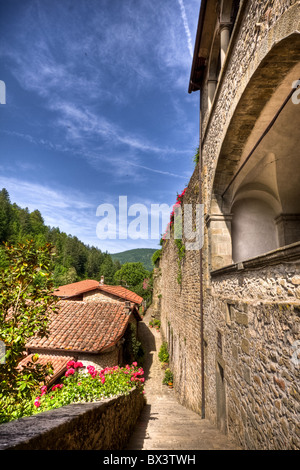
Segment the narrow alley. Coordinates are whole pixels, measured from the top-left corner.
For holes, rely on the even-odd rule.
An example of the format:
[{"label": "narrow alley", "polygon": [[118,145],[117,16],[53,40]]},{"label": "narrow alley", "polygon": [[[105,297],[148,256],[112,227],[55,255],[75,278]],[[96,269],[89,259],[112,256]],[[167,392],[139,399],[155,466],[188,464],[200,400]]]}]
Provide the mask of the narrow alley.
[{"label": "narrow alley", "polygon": [[146,404],[137,423],[136,428],[125,450],[239,450],[238,445],[223,434],[207,420],[202,418],[196,413],[179,404],[175,397],[173,390],[162,384],[164,374],[158,357],[158,353],[162,342],[160,333],[154,329],[150,329],[148,325],[151,318],[151,307],[139,326],[141,339],[146,352],[146,360],[144,365],[145,373],[145,388]]}]

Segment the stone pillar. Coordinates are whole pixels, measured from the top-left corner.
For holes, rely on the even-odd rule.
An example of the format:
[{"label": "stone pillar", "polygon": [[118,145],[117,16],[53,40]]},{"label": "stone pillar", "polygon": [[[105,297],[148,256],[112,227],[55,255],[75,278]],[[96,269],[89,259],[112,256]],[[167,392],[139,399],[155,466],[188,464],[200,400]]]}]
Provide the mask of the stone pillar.
[{"label": "stone pillar", "polygon": [[210,258],[211,270],[215,270],[224,267],[224,266],[232,264],[232,251],[231,228],[232,214],[227,214],[213,213],[208,216],[207,221],[209,237],[210,251]]},{"label": "stone pillar", "polygon": [[208,110],[210,110],[212,105],[213,100],[215,93],[217,82],[217,80],[215,79],[209,79],[207,83],[208,89]]},{"label": "stone pillar", "polygon": [[275,218],[275,222],[277,226],[279,246],[283,246],[291,244],[300,241],[300,214],[282,214]]},{"label": "stone pillar", "polygon": [[221,25],[220,30],[220,53],[221,67],[222,69],[225,59],[226,53],[227,51],[230,38],[230,26],[226,24],[225,25]]}]

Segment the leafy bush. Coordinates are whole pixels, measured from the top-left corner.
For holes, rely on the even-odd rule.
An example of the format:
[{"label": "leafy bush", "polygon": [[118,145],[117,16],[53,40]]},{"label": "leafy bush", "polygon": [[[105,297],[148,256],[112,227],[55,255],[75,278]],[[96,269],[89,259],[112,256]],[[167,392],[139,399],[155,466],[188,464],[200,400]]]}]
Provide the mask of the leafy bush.
[{"label": "leafy bush", "polygon": [[36,397],[27,403],[26,413],[22,414],[19,411],[18,415],[7,414],[6,419],[2,418],[1,422],[10,421],[14,419],[65,406],[72,403],[85,402],[92,402],[122,394],[128,394],[131,389],[135,386],[143,393],[144,373],[143,369],[138,367],[136,362],[133,362],[131,366],[127,365],[124,367],[107,367],[99,372],[92,366],[87,366],[86,371],[81,362],[70,361],[67,366],[67,370],[60,383],[53,386],[48,390],[47,386],[43,386]]},{"label": "leafy bush", "polygon": [[27,342],[34,336],[46,337],[48,333],[48,324],[50,312],[56,312],[55,304],[58,299],[52,295],[53,288],[52,275],[52,252],[53,248],[50,244],[37,248],[32,240],[13,246],[5,244],[3,248],[8,265],[0,271],[0,339],[5,349],[5,355],[0,370],[0,422],[11,414],[15,418],[27,413],[27,405],[34,391],[45,378],[52,373],[51,365],[43,366],[35,361],[29,361],[20,371],[18,364],[25,351]]},{"label": "leafy bush", "polygon": [[141,342],[137,339],[136,326],[130,323],[125,335],[124,361],[128,363],[135,361],[140,365],[143,365],[145,355],[145,351]]},{"label": "leafy bush", "polygon": [[158,355],[160,361],[164,363],[165,363],[169,362],[169,358],[168,347],[167,342],[163,342],[160,348]]},{"label": "leafy bush", "polygon": [[158,329],[160,328],[161,324],[160,320],[156,319],[154,319],[149,322],[149,326],[154,327],[156,327]]},{"label": "leafy bush", "polygon": [[79,372],[83,367],[82,363],[71,361],[68,364],[68,369],[61,383],[53,386],[50,391],[43,387],[39,396],[35,398],[34,405],[36,409],[35,412],[45,411],[77,402],[92,402],[122,394],[128,394],[132,387],[136,386],[140,388],[142,393],[144,380],[143,376],[144,372],[142,368],[138,368],[136,361],[131,366],[127,365],[122,368],[118,366],[111,367],[107,367],[99,372],[92,366],[87,366],[87,372]]},{"label": "leafy bush", "polygon": [[166,368],[165,375],[163,380],[163,384],[168,385],[166,384],[172,383],[173,385],[173,375],[172,371],[168,368],[167,370]]},{"label": "leafy bush", "polygon": [[155,267],[156,262],[161,258],[162,254],[162,249],[158,249],[160,250],[155,251],[152,257],[152,262]]}]

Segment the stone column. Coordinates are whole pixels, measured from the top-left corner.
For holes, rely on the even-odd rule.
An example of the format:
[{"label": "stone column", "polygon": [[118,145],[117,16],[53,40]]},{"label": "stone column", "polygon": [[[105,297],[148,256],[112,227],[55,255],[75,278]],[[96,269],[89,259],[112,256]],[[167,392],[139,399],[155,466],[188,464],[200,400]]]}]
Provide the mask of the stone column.
[{"label": "stone column", "polygon": [[217,82],[217,80],[215,79],[209,79],[207,83],[208,89],[208,110],[210,110],[212,105],[213,100],[215,93]]},{"label": "stone column", "polygon": [[282,214],[275,218],[275,222],[277,226],[279,246],[283,246],[291,244],[300,241],[300,214]]},{"label": "stone column", "polygon": [[215,270],[224,267],[224,266],[232,264],[232,251],[231,228],[232,214],[227,214],[213,213],[208,216],[207,221],[209,237],[210,251],[210,258],[211,270]]},{"label": "stone column", "polygon": [[230,38],[230,26],[226,24],[220,26],[220,53],[221,67],[222,69],[225,59],[226,53],[227,51]]}]

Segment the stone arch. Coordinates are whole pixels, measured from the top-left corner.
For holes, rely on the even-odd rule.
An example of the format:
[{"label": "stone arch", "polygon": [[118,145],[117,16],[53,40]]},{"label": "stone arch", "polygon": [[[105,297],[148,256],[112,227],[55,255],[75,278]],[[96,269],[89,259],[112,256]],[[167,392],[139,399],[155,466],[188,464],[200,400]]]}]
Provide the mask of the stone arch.
[{"label": "stone arch", "polygon": [[[239,97],[225,131],[214,173],[213,185],[209,191],[211,198],[210,212],[208,220],[211,250],[211,270],[217,269],[237,261],[261,254],[287,244],[300,241],[300,186],[297,182],[299,178],[300,162],[298,155],[300,144],[299,128],[300,120],[300,111],[291,99],[292,83],[300,77],[300,35],[293,20],[287,21],[283,17],[291,18],[292,8],[280,19],[281,25],[275,24],[266,35],[259,53],[261,57],[254,60],[246,75],[249,79]],[[246,208],[249,212],[249,221],[256,214],[257,224],[265,217],[265,223],[261,225],[268,234],[269,244],[263,243],[263,230],[256,233],[261,233],[261,241],[257,240],[257,246],[261,248],[245,251],[237,238],[248,224],[244,221]],[[271,122],[278,112],[276,120]]]}]

